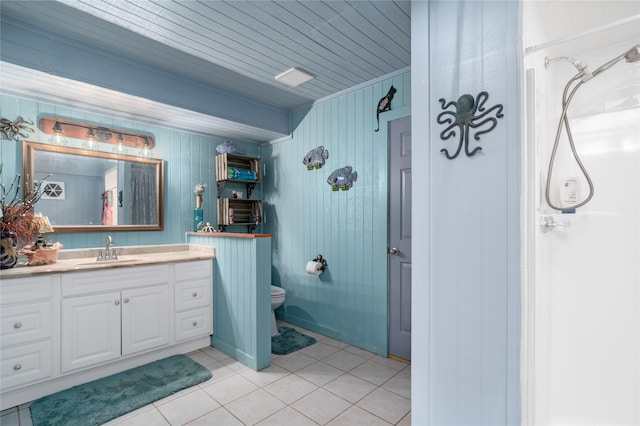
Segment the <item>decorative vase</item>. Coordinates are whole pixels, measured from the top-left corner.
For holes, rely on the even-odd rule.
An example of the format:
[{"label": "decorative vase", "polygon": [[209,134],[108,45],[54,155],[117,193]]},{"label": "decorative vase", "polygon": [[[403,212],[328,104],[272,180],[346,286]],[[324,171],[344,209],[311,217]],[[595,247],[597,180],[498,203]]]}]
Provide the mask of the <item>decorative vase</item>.
[{"label": "decorative vase", "polygon": [[204,222],[203,221],[203,209],[201,208],[195,208],[194,211],[194,232],[197,232],[199,229],[199,225]]},{"label": "decorative vase", "polygon": [[203,195],[206,188],[206,184],[197,183],[194,188],[194,193],[196,196],[196,206],[194,212],[193,231],[198,232],[200,227],[205,225],[203,215],[203,208],[202,210]]},{"label": "decorative vase", "polygon": [[18,258],[18,253],[16,245],[16,234],[12,232],[2,232],[0,235],[0,269],[8,269],[12,268],[16,265]]}]

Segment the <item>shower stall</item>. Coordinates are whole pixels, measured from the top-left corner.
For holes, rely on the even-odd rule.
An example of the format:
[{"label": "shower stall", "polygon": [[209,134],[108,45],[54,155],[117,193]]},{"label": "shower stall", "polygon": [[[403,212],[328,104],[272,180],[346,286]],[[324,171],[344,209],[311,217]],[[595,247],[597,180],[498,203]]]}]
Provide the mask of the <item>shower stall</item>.
[{"label": "shower stall", "polygon": [[640,44],[640,6],[635,2],[531,2],[523,9],[525,128],[523,175],[523,322],[522,371],[523,425],[640,425],[640,63],[636,46]]}]

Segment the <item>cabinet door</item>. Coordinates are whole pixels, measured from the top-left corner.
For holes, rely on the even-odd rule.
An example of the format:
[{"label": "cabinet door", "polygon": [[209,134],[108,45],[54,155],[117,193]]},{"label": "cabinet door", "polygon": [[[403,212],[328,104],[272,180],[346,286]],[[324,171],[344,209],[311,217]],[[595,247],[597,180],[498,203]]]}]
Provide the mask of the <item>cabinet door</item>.
[{"label": "cabinet door", "polygon": [[170,315],[169,306],[169,284],[154,286],[122,291],[122,354],[126,355],[159,347],[169,343],[169,332],[170,328],[169,319]]},{"label": "cabinet door", "polygon": [[121,336],[121,305],[120,292],[100,294],[63,299],[62,304],[62,328],[61,332],[62,346],[62,371],[66,372],[119,358],[121,354],[120,340]]}]

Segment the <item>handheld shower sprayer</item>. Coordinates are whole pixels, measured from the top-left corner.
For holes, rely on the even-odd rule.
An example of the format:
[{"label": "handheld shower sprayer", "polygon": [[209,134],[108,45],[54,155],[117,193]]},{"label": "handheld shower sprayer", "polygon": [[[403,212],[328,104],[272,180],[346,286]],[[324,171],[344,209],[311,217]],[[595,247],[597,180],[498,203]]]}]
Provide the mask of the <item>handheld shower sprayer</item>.
[{"label": "handheld shower sprayer", "polygon": [[[622,54],[605,63],[592,72],[589,71],[587,66],[571,57],[545,58],[545,68],[548,68],[551,62],[562,60],[570,63],[578,70],[578,74],[571,78],[564,88],[562,103],[562,112],[559,121],[547,173],[545,193],[546,201],[549,207],[556,210],[565,211],[574,210],[588,203],[592,198],[594,194],[594,186],[590,176],[580,159],[576,150],[567,114],[568,109],[574,95],[581,86],[588,81],[614,66],[614,65],[623,60],[629,63],[640,62],[640,44],[637,44]],[[555,205],[551,200],[550,195],[550,187],[553,167],[563,126],[565,127],[570,146],[573,156],[587,181],[589,188],[589,195],[582,201],[568,208]],[[575,82],[575,86],[571,87]]]},{"label": "handheld shower sprayer", "polygon": [[634,63],[640,61],[640,44],[634,46],[630,49],[624,54],[625,60],[629,63]]},{"label": "handheld shower sprayer", "polygon": [[628,63],[632,63],[640,61],[640,45],[636,45],[622,54],[602,65],[595,70],[592,74],[595,76],[609,69],[614,65],[624,60]]}]

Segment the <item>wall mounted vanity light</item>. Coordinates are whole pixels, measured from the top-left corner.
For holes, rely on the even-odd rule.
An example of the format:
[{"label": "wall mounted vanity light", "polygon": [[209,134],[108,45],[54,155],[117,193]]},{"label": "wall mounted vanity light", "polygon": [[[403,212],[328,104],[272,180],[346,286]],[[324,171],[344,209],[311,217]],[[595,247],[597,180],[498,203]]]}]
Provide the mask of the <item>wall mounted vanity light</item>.
[{"label": "wall mounted vanity light", "polygon": [[152,158],[153,155],[150,147],[149,142],[145,137],[143,141],[143,146],[141,150],[139,152],[139,156],[145,158]]},{"label": "wall mounted vanity light", "polygon": [[86,136],[86,140],[82,145],[84,149],[94,151],[98,151],[98,144],[96,140],[96,136],[95,132],[93,128],[88,128],[87,131]]},{"label": "wall mounted vanity light", "polygon": [[74,138],[84,140],[83,149],[89,150],[98,151],[101,143],[113,145],[113,152],[117,154],[128,154],[128,147],[138,149],[138,155],[145,158],[150,158],[153,156],[152,151],[155,145],[153,136],[143,134],[135,133],[77,122],[70,121],[52,117],[42,117],[39,122],[39,128],[43,133],[52,135],[49,141],[52,145],[65,146],[69,145],[68,138]]},{"label": "wall mounted vanity light", "polygon": [[124,144],[124,137],[121,133],[117,133],[116,136],[116,145],[113,149],[113,152],[117,154],[125,155],[129,152],[128,151]]},{"label": "wall mounted vanity light", "polygon": [[69,141],[64,137],[62,133],[63,133],[62,127],[60,123],[56,121],[56,122],[53,128],[52,127],[53,135],[49,140],[50,143],[57,146],[67,146],[69,145]]}]

